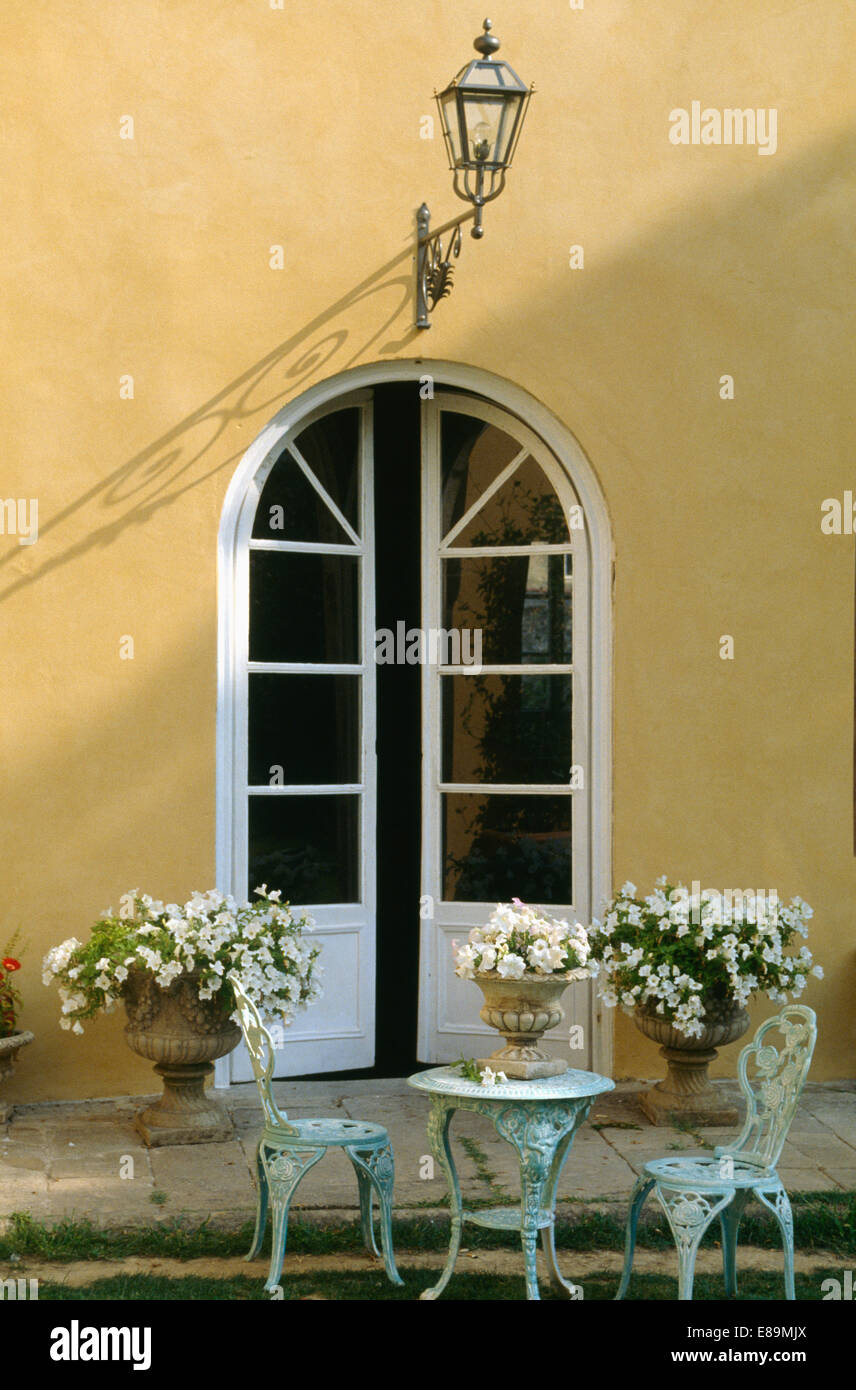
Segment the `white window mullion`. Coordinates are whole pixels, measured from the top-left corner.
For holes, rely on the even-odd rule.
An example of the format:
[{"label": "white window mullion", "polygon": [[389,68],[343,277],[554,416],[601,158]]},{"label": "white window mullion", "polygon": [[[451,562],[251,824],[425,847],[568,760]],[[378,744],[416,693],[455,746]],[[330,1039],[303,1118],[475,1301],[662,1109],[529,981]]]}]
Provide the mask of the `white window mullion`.
[{"label": "white window mullion", "polygon": [[364,783],[354,783],[351,784],[248,784],[246,788],[246,794],[254,796],[302,796],[360,794],[365,791]]},{"label": "white window mullion", "polygon": [[515,665],[509,664],[472,666],[474,665],[444,666],[437,668],[440,676],[459,675],[479,676],[500,675],[534,676],[547,675],[571,675],[574,669],[571,664],[530,664]]},{"label": "white window mullion", "polygon": [[312,542],[270,539],[250,539],[249,549],[253,551],[270,551],[274,552],[352,555],[362,555],[365,547],[359,542],[352,544],[329,542]]},{"label": "white window mullion", "polygon": [[247,662],[248,674],[288,674],[353,675],[360,676],[364,674],[365,667],[364,663],[310,663],[264,662]]},{"label": "white window mullion", "polygon": [[[418,1038],[417,1047],[420,1058],[430,1058],[438,1022],[439,976],[443,964],[437,960],[439,934],[435,922],[435,914],[442,895],[443,875],[440,779],[442,743],[442,706],[439,670],[428,661],[422,664],[422,825],[421,896],[431,906],[427,918],[420,913],[420,969]],[[422,575],[421,618],[423,629],[440,628],[442,576],[440,556],[441,526],[440,503],[440,413],[437,401],[422,401],[421,420],[421,511]]]},{"label": "white window mullion", "polygon": [[520,783],[491,784],[487,783],[454,783],[438,782],[439,793],[466,793],[507,795],[512,794],[520,795],[559,796],[567,795],[573,799],[574,791],[569,786],[563,783],[542,784]]},{"label": "white window mullion", "polygon": [[456,558],[510,556],[515,557],[520,556],[554,554],[575,554],[576,546],[565,543],[529,543],[517,545],[500,545],[443,547],[441,553],[443,558]]},{"label": "white window mullion", "polygon": [[374,549],[373,404],[367,403],[361,407],[361,441],[362,485],[359,524],[366,552],[361,568],[361,637],[362,671],[360,713],[362,732],[360,841],[362,866],[362,896],[372,935],[371,950],[364,952],[365,962],[363,968],[370,973],[363,990],[374,999],[376,896],[376,824],[377,812],[376,737],[375,580]]}]

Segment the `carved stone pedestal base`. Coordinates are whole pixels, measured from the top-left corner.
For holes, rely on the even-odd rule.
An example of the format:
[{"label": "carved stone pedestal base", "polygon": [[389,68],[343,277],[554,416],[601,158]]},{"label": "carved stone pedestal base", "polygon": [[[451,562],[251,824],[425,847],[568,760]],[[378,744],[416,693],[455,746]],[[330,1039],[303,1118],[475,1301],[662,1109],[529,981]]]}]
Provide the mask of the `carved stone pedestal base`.
[{"label": "carved stone pedestal base", "polygon": [[[0,1038],[0,1084],[4,1079],[13,1076],[17,1063],[19,1050],[34,1040],[34,1034],[26,1030],[17,1030],[12,1034]],[[12,1115],[14,1108],[14,1104],[4,1101],[0,1096],[0,1124],[5,1123]]]},{"label": "carved stone pedestal base", "polygon": [[164,1092],[156,1103],[139,1112],[135,1118],[135,1127],[148,1147],[181,1144],[220,1142],[233,1137],[234,1131],[230,1118],[218,1103],[205,1094],[205,1082],[215,1070],[209,1062],[191,1063],[159,1063],[153,1070],[163,1078]]},{"label": "carved stone pedestal base", "polygon": [[640,1105],[647,1118],[655,1125],[672,1125],[679,1123],[707,1126],[735,1127],[740,1119],[738,1109],[708,1078],[708,1066],[717,1056],[716,1048],[693,1053],[662,1047],[660,1053],[668,1063],[667,1077],[640,1096]]},{"label": "carved stone pedestal base", "polygon": [[736,1126],[739,1119],[738,1108],[714,1086],[709,1077],[708,1068],[718,1055],[718,1048],[735,1041],[745,1033],[749,1024],[749,1016],[745,1009],[731,1001],[717,1005],[709,1004],[702,1016],[702,1035],[687,1037],[661,1016],[636,1008],[634,1022],[644,1034],[662,1044],[659,1054],[667,1061],[667,1076],[640,1097],[641,1107],[649,1120],[656,1125],[688,1124],[730,1127]]},{"label": "carved stone pedestal base", "polygon": [[522,1060],[518,1057],[505,1058],[502,1050],[500,1050],[489,1058],[478,1059],[476,1065],[481,1069],[489,1067],[495,1072],[502,1071],[508,1079],[534,1079],[560,1075],[568,1070],[568,1062],[546,1056],[533,1060]]}]

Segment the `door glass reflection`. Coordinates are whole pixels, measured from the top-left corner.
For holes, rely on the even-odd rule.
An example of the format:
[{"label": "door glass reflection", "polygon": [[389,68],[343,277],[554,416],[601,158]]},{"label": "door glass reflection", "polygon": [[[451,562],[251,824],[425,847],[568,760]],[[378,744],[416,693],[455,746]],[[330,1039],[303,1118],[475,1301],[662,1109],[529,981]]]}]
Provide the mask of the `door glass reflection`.
[{"label": "door glass reflection", "polygon": [[446,630],[481,632],[481,661],[484,665],[570,663],[572,658],[572,600],[571,555],[537,555],[452,558],[443,561],[444,592],[443,619]]},{"label": "door glass reflection", "polygon": [[533,904],[566,903],[573,902],[571,834],[572,805],[570,796],[531,796],[448,793],[443,796],[443,839],[444,897],[448,902],[508,902],[515,896]]},{"label": "door glass reflection", "polygon": [[464,515],[502,471],[522,451],[519,442],[501,430],[481,420],[455,412],[446,411],[441,414],[441,442],[442,532],[444,536]]},{"label": "door glass reflection", "polygon": [[359,661],[359,557],[347,555],[329,555],[272,550],[250,551],[250,615],[249,656],[252,661],[317,663]]},{"label": "door glass reflection", "polygon": [[570,533],[559,499],[541,467],[531,457],[525,459],[502,486],[489,498],[452,542],[453,546],[492,546],[521,545],[535,543],[570,543]]},{"label": "door glass reflection", "polygon": [[249,785],[359,783],[360,779],[360,676],[249,673],[248,707]]},{"label": "door glass reflection", "polygon": [[461,783],[524,783],[568,785],[572,761],[571,696],[571,675],[451,675],[442,677],[443,733],[443,781]]},{"label": "door glass reflection", "polygon": [[249,896],[262,884],[281,891],[283,901],[303,905],[359,901],[359,796],[355,794],[316,796],[249,796]]}]

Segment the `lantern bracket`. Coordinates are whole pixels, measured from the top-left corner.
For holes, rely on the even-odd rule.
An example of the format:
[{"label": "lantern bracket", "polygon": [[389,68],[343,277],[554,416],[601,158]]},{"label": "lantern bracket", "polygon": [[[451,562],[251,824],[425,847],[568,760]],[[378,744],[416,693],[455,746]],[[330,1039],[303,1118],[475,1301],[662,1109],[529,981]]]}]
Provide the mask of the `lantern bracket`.
[{"label": "lantern bracket", "polygon": [[[449,295],[453,287],[454,262],[459,257],[462,244],[462,226],[468,221],[475,218],[478,210],[471,210],[434,230],[430,231],[430,210],[424,202],[417,212],[417,310],[416,327],[430,329],[430,312],[441,300]],[[443,239],[448,231],[449,237],[444,250]]]}]

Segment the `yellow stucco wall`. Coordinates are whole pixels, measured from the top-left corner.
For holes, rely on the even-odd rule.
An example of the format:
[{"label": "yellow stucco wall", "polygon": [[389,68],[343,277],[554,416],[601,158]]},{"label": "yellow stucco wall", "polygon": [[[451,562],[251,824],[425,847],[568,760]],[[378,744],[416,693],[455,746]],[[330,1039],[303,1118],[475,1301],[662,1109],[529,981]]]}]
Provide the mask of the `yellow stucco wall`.
[{"label": "yellow stucco wall", "polygon": [[[661,870],[716,885],[799,891],[816,909],[812,943],[828,977],[804,996],[822,1016],[814,1077],[852,1076],[856,1065],[855,861],[852,848],[853,539],[820,534],[820,502],[852,486],[852,56],[856,17],[849,0],[813,4],[692,0],[499,3],[491,12],[507,59],[538,88],[505,195],[487,210],[484,241],[465,240],[455,291],[424,336],[412,329],[412,215],[424,197],[439,221],[458,213],[440,141],[419,139],[432,94],[466,60],[483,11],[429,0],[287,0],[282,12],[263,0],[74,0],[5,0],[2,29],[3,262],[7,289],[2,497],[39,498],[38,544],[0,535],[3,816],[0,934],[21,923],[27,935],[23,1022],[38,1035],[3,1094],[22,1100],[150,1090],[151,1068],[125,1048],[119,1016],[90,1025],[81,1040],[59,1032],[56,995],[40,985],[40,955],[136,884],[170,899],[214,882],[217,527],[226,486],[243,451],[276,409],[311,384],[357,363],[423,355],[474,364],[526,388],[573,430],[593,463],[610,511],[615,538],[615,876],[648,888]],[[669,111],[692,103],[778,109],[778,150],[670,144]],[[654,1048],[621,1016],[616,1023],[616,1074],[656,1075]],[[735,661],[719,660],[719,637],[734,635]],[[735,376],[735,400],[719,399],[722,374]],[[134,375],[135,399],[120,400],[119,377]],[[570,245],[584,246],[585,269],[569,269]],[[119,660],[121,636],[134,636],[135,660]],[[268,266],[273,244],[284,246],[284,271]],[[134,116],[134,140],[119,139],[124,115]]]}]

